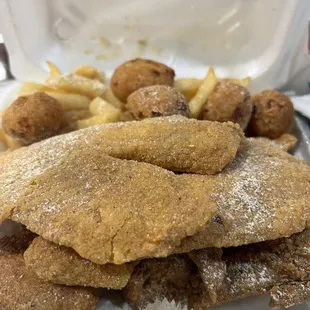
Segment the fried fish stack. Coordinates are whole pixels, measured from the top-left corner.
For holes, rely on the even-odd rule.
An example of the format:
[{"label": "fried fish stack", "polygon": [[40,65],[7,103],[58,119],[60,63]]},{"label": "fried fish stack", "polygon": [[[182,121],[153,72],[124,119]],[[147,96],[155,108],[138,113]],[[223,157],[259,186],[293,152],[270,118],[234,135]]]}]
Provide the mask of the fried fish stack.
[{"label": "fried fish stack", "polygon": [[[100,125],[49,139],[0,156],[0,221],[10,219],[23,224],[29,230],[37,235],[29,247],[13,258],[6,255],[0,256],[6,267],[1,272],[0,305],[9,310],[18,307],[3,293],[12,289],[16,282],[4,280],[7,269],[18,267],[18,275],[28,274],[24,283],[21,278],[17,302],[23,305],[34,296],[54,289],[60,294],[67,290],[63,305],[51,304],[49,308],[39,301],[34,301],[37,309],[69,309],[72,296],[76,296],[77,304],[76,309],[95,309],[95,297],[93,290],[80,287],[123,289],[125,298],[135,307],[141,309],[158,299],[174,300],[193,309],[202,309],[252,295],[271,294],[271,305],[286,305],[304,302],[310,296],[310,250],[309,237],[310,219],[310,166],[285,152],[277,145],[264,140],[244,138],[241,128],[235,124],[192,120],[177,115],[134,122]],[[44,291],[39,293],[37,287]]]}]

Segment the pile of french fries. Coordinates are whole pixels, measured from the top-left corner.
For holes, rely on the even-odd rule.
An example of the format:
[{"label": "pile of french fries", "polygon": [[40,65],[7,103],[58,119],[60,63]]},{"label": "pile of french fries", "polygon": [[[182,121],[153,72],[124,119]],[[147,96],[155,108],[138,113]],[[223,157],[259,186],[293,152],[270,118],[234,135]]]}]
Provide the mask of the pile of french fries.
[{"label": "pile of french fries", "polygon": [[247,77],[242,79],[237,79],[229,78],[221,79],[217,77],[213,68],[210,68],[206,76],[203,80],[199,79],[180,79],[176,80],[174,85],[180,92],[184,94],[188,102],[190,111],[193,118],[198,118],[201,113],[203,108],[207,101],[207,100],[214,90],[215,87],[219,81],[227,81],[247,88],[251,81],[251,77]]},{"label": "pile of french fries", "polygon": [[38,91],[42,91],[58,100],[66,114],[67,118],[74,129],[78,129],[100,124],[120,121],[121,119],[123,104],[115,97],[110,89],[106,85],[104,74],[100,73],[97,69],[90,66],[83,65],[76,68],[72,73],[64,74],[51,62],[47,62],[49,70],[49,76],[45,83],[42,84],[30,82],[23,83],[18,96],[26,96]]},{"label": "pile of french fries", "polygon": [[[89,127],[95,125],[115,122],[120,121],[129,121],[133,120],[132,116],[125,108],[124,104],[116,98],[111,90],[106,84],[105,76],[95,68],[90,66],[84,65],[77,67],[72,73],[64,74],[51,62],[47,61],[49,72],[49,76],[45,83],[24,82],[19,92],[18,96],[25,96],[30,95],[38,91],[42,91],[58,100],[62,107],[73,130]],[[174,85],[186,98],[193,118],[198,118],[205,104],[212,93],[217,83],[224,80],[246,87],[248,86],[251,80],[249,77],[241,79],[221,79],[217,77],[213,68],[210,68],[204,79],[177,79]],[[0,128],[0,140],[6,144],[11,150],[20,146],[16,141],[8,136]]]}]

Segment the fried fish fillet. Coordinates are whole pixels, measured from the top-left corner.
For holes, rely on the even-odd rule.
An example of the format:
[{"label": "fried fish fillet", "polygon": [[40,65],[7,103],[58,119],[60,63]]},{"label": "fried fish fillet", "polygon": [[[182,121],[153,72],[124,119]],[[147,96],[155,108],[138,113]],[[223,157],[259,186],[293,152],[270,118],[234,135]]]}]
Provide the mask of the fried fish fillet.
[{"label": "fried fish fillet", "polygon": [[[201,290],[197,290],[192,297],[192,302],[191,307],[198,310],[203,310],[210,306],[222,304],[230,301],[249,296],[269,294],[272,296],[271,305],[276,305],[280,306],[304,302],[309,295],[309,288],[307,289],[305,284],[301,284],[310,282],[310,230],[305,230],[304,232],[292,235],[290,238],[284,238],[236,248],[225,249],[221,259],[214,259],[213,249],[200,250],[189,254],[189,255],[197,265],[200,274],[204,284]],[[222,268],[218,268],[218,262],[224,262]],[[289,291],[290,287],[295,290]],[[213,278],[207,275],[212,274]],[[285,295],[281,295],[282,291]]]},{"label": "fried fish fillet", "polygon": [[82,310],[88,310],[95,309],[98,298],[96,291],[92,289],[71,287],[59,286],[48,282],[44,282],[37,277],[34,273],[26,268],[22,253],[23,253],[35,236],[23,226],[17,227],[15,224],[14,231],[10,236],[3,236],[0,240],[0,310],[29,310],[33,309],[40,310],[47,310],[54,309],[65,310],[69,309]]},{"label": "fried fish fillet", "polygon": [[24,224],[27,228],[48,240],[72,248],[81,256],[98,264],[112,263],[119,264],[147,257],[166,256],[187,236],[195,234],[206,226],[215,214],[215,204],[209,196],[203,176],[199,176],[187,174],[180,175],[149,164],[117,159],[113,158],[89,148],[76,148],[61,162],[30,181],[28,187],[23,196],[15,202],[11,210],[11,219]]},{"label": "fried fish fillet", "polygon": [[234,248],[224,249],[222,254],[221,249],[211,248],[191,252],[187,258],[185,254],[172,256],[162,259],[151,259],[143,261],[136,267],[129,282],[123,291],[125,298],[138,309],[142,309],[149,303],[166,298],[187,305],[189,309],[204,310],[209,307],[222,304],[248,296],[270,294],[271,298],[270,305],[286,306],[304,302],[309,296],[310,264],[310,229],[301,233],[295,234],[289,238],[285,238]]},{"label": "fried fish fillet", "polygon": [[123,294],[128,303],[135,309],[145,309],[147,305],[153,303],[158,300],[160,301],[166,299],[169,301],[175,301],[183,306],[187,305],[192,293],[193,287],[193,283],[195,278],[200,282],[198,282],[202,287],[202,282],[198,275],[197,267],[193,261],[185,254],[181,255],[171,255],[166,258],[156,259],[150,259],[142,260],[135,268],[127,285],[123,290]]},{"label": "fried fish fillet", "polygon": [[298,140],[294,135],[287,133],[284,134],[279,137],[280,138],[274,139],[274,140],[263,137],[259,137],[255,138],[260,140],[267,141],[273,144],[283,150],[288,151],[292,150],[296,145],[298,141]]},{"label": "fried fish fillet", "polygon": [[297,282],[274,287],[269,293],[270,295],[270,307],[280,307],[278,306],[290,307],[296,304],[300,304],[304,303],[309,302],[310,298],[310,281],[306,282]]},{"label": "fried fish fillet", "polygon": [[89,149],[89,156],[96,152],[101,152],[116,157],[152,163],[172,170],[202,173],[216,173],[233,160],[243,136],[239,127],[233,124],[214,123],[206,121],[199,121],[175,116],[170,117],[148,119],[138,122],[130,122],[96,126],[54,137],[27,147],[21,148],[12,152],[0,154],[0,223],[10,216],[11,209],[18,198],[22,196],[27,188],[30,179],[40,175],[50,168],[62,162],[75,149]]},{"label": "fried fish fillet", "polygon": [[82,258],[72,249],[61,246],[38,237],[32,243],[29,248],[25,251],[24,256],[26,266],[34,272],[37,276],[43,280],[58,284],[97,287],[115,289],[122,289],[127,283],[136,263],[130,263],[119,265],[110,264],[100,265],[95,264],[88,260]]},{"label": "fried fish fillet", "polygon": [[48,282],[44,282],[37,277],[33,272],[28,270],[25,265],[22,254],[9,254],[0,256],[0,263],[1,267],[0,272],[0,308],[3,310],[29,310],[33,309],[38,310],[48,310],[52,309],[63,310],[71,309],[80,310],[95,310],[98,298],[94,290],[85,288],[59,286]]},{"label": "fried fish fillet", "polygon": [[214,191],[210,195],[216,200],[217,208],[217,215],[206,229],[193,236],[184,239],[181,246],[174,252],[188,252],[194,249],[210,247],[227,247],[236,246],[285,237],[301,231],[310,226],[310,167],[307,163],[296,158],[268,142],[255,139],[247,139],[240,148],[235,160],[220,173],[213,176],[204,176],[206,185]]},{"label": "fried fish fillet", "polygon": [[234,159],[240,144],[243,139],[243,133],[239,126],[230,122],[226,123],[222,123],[205,121],[200,121],[179,116],[172,116],[170,117],[162,117],[122,123],[114,123],[105,125],[94,135],[88,138],[88,143],[95,146],[104,153],[113,157],[150,163],[173,171],[182,172],[187,172],[201,174],[214,174],[219,172]]}]

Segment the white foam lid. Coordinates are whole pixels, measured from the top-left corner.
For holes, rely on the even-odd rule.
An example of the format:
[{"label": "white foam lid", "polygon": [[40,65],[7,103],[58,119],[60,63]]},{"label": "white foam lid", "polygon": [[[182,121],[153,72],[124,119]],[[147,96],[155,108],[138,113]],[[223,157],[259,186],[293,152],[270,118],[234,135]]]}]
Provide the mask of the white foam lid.
[{"label": "white foam lid", "polygon": [[[218,75],[238,77],[252,76],[255,89],[270,87],[278,88],[286,84],[295,71],[306,62],[310,64],[307,48],[307,21],[310,14],[309,0],[207,0],[167,0],[163,1],[145,0],[87,0],[22,0],[0,0],[0,27],[9,50],[14,75],[21,80],[42,79],[42,71],[46,70],[45,60],[51,60],[66,72],[82,63],[94,65],[110,75],[117,65],[130,58],[143,57],[161,61],[175,68],[178,77],[204,77],[209,66],[214,66]],[[299,50],[299,65],[291,62]]]}]

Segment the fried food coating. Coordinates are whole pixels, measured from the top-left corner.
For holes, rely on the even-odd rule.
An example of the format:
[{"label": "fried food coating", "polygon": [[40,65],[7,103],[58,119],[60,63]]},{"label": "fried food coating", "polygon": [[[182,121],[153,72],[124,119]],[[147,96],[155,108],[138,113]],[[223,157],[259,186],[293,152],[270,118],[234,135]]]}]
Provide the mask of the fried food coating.
[{"label": "fried food coating", "polygon": [[253,97],[254,110],[249,124],[249,131],[251,135],[258,136],[264,136],[273,139],[277,138],[286,132],[289,128],[293,121],[294,117],[294,108],[292,103],[289,97],[278,91],[274,90],[264,90],[258,94]]},{"label": "fried food coating", "polygon": [[121,101],[126,102],[128,96],[140,88],[155,85],[166,85],[173,86],[175,74],[173,69],[161,63],[155,61],[144,59],[137,58],[133,60],[128,61],[119,66],[115,71],[111,79],[111,88],[115,96]]},{"label": "fried food coating", "polygon": [[270,304],[269,302],[270,307],[283,307],[287,308],[293,306],[297,304],[302,304],[310,301],[310,281],[306,281],[304,282],[293,282],[289,284],[285,284],[278,286],[273,287],[269,292],[270,296]]},{"label": "fried food coating", "polygon": [[[124,295],[131,305],[139,309],[143,309],[149,303],[166,298],[169,301],[173,300],[195,310],[203,310],[213,306],[218,305],[249,296],[271,294],[271,305],[292,305],[303,302],[309,294],[308,284],[310,277],[310,230],[305,230],[304,232],[292,235],[291,237],[233,248],[221,249],[211,248],[190,252],[187,257],[183,255],[172,256],[162,259],[149,259],[141,262],[136,267],[127,285],[123,290]],[[289,291],[288,287],[294,287],[294,290]],[[281,291],[286,294],[280,295]]]},{"label": "fried food coating", "polygon": [[56,165],[66,158],[74,149],[89,148],[93,153],[99,152],[123,159],[129,159],[146,162],[176,171],[213,174],[219,171],[233,160],[243,137],[242,133],[238,125],[193,120],[178,116],[148,119],[138,122],[130,122],[96,126],[55,137],[27,147],[4,154],[0,154],[0,222],[10,217],[10,212],[18,198],[22,196],[27,188],[30,180]]},{"label": "fried food coating", "polygon": [[197,268],[194,262],[186,255],[173,255],[163,259],[147,259],[140,262],[136,267],[127,285],[122,291],[125,298],[130,305],[135,309],[145,309],[149,303],[153,303],[157,300],[162,300],[166,298],[169,301],[175,301],[184,305],[186,304],[187,300],[190,296],[192,288],[191,285],[191,280],[197,273]]},{"label": "fried food coating", "polygon": [[249,91],[245,87],[225,81],[222,81],[217,84],[214,91],[210,96],[204,108],[202,119],[206,120],[224,122],[231,121],[235,123],[238,123],[243,130],[246,128],[250,120],[253,106],[251,97]]},{"label": "fried food coating", "polygon": [[296,145],[298,141],[298,140],[294,135],[287,133],[285,133],[278,138],[276,139],[271,139],[263,137],[258,137],[255,139],[260,139],[266,141],[273,144],[283,150],[288,152],[289,151],[293,149]]},{"label": "fried food coating", "polygon": [[153,86],[145,87],[137,90],[128,97],[126,108],[137,120],[147,118],[176,115],[182,115],[188,117],[191,115],[189,109],[185,96],[176,89],[166,85],[155,85]]},{"label": "fried food coating", "polygon": [[62,310],[72,309],[79,310],[95,310],[98,298],[95,290],[91,289],[83,288],[60,286],[40,280],[33,272],[28,270],[25,265],[22,254],[11,254],[7,255],[0,255],[0,263],[1,267],[0,272],[0,308],[7,310],[15,310],[19,309],[28,310],[34,309],[37,310],[49,310],[53,309]]},{"label": "fried food coating", "polygon": [[26,225],[28,229],[40,235],[46,239],[74,249],[79,255],[96,263],[101,264],[110,263],[121,264],[146,257],[167,256],[173,247],[177,246],[184,237],[195,234],[207,225],[215,213],[215,204],[206,192],[203,178],[191,175],[178,175],[158,167],[149,164],[112,158],[95,149],[82,147],[74,149],[67,158],[63,158],[61,162],[30,181],[27,189],[11,208],[11,218]]},{"label": "fried food coating", "polygon": [[[278,305],[281,306],[289,303],[293,305],[304,301],[306,289],[297,288],[281,298],[279,295],[279,289],[282,291],[287,285],[292,286],[297,282],[308,282],[310,279],[310,230],[305,230],[303,233],[295,234],[288,238],[279,239],[241,247],[224,249],[221,259],[215,260],[211,249],[202,250],[188,254],[197,265],[204,285],[201,289],[201,295],[198,290],[193,297],[194,302],[190,305],[196,310],[202,310],[208,307],[225,303],[234,300],[250,296],[254,296],[268,294],[272,294],[271,304],[273,303],[277,292],[279,297],[277,301]],[[211,274],[215,276],[211,281],[206,281],[204,275]],[[210,292],[216,298],[212,301],[210,297]],[[222,269],[218,268],[220,262],[225,263],[221,265]],[[220,273],[223,277],[217,278]],[[218,285],[215,291],[214,284]]]},{"label": "fried food coating", "polygon": [[210,195],[216,200],[217,208],[217,215],[205,229],[196,235],[182,240],[181,247],[175,251],[179,252],[188,252],[194,249],[209,247],[227,247],[236,246],[289,236],[310,226],[310,209],[309,205],[310,185],[310,167],[307,162],[298,159],[268,142],[252,138],[244,141],[234,161],[219,174],[212,176],[204,176],[205,182],[213,191]]},{"label": "fried food coating", "polygon": [[37,92],[31,95],[19,97],[13,102],[3,114],[2,123],[3,128],[6,133],[23,144],[28,145],[50,137],[59,134],[63,128],[68,125],[62,108],[58,101],[52,97],[42,92]]},{"label": "fried food coating", "polygon": [[178,116],[171,116],[171,117],[147,119],[139,122],[131,122],[111,124],[103,126],[96,133],[89,136],[88,141],[89,145],[93,144],[104,153],[117,158],[133,160],[141,162],[147,162],[173,171],[182,172],[187,172],[201,174],[214,174],[220,171],[234,159],[240,144],[244,137],[242,132],[239,126],[231,123],[220,123],[203,121],[199,121]]},{"label": "fried food coating", "polygon": [[122,289],[127,283],[136,263],[130,263],[119,265],[110,264],[100,265],[95,264],[88,260],[81,258],[76,252],[70,248],[64,247],[48,241],[38,236],[32,243],[29,248],[25,251],[24,256],[26,266],[36,274],[41,279],[45,281],[49,281],[53,283],[72,286],[80,286],[97,287],[115,289]]}]

